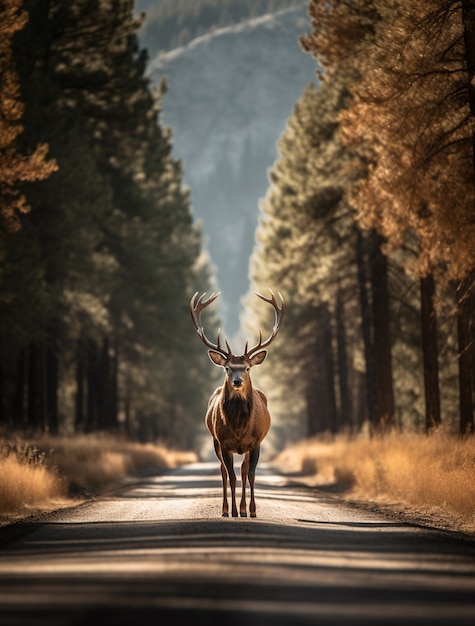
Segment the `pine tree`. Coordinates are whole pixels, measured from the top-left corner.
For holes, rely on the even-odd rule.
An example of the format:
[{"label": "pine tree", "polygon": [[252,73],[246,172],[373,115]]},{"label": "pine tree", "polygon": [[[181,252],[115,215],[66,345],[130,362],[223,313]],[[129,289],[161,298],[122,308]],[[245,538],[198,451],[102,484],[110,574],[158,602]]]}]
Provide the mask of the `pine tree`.
[{"label": "pine tree", "polygon": [[[356,296],[355,230],[351,212],[344,200],[344,166],[348,160],[336,135],[338,126],[336,116],[346,97],[344,84],[329,81],[321,83],[317,91],[312,85],[308,87],[297,104],[279,143],[280,157],[270,172],[270,189],[261,204],[262,216],[257,235],[258,244],[252,257],[251,270],[253,285],[259,292],[270,284],[287,296],[287,313],[280,340],[274,347],[273,354],[279,365],[271,372],[275,384],[277,368],[281,392],[282,414],[300,412],[307,416],[308,433],[335,432],[345,423],[357,427],[357,418],[350,408],[357,405],[360,378],[354,370],[352,353],[361,349],[361,337],[354,325],[351,329],[343,322],[358,312],[358,300]],[[299,409],[296,396],[303,398],[304,405]],[[266,321],[261,319],[255,307],[257,318],[264,326]],[[254,301],[249,297],[247,306],[254,306]]]},{"label": "pine tree", "polygon": [[[360,255],[364,248],[360,245],[357,259],[361,265],[358,273],[363,323],[363,336],[365,343],[365,354],[368,390],[369,414],[373,432],[380,432],[392,427],[394,423],[394,409],[391,355],[392,350],[391,341],[387,280],[387,267],[382,255],[381,245],[385,242],[378,240],[375,234],[371,234],[367,241],[372,243],[370,251],[371,265],[368,273],[364,269],[364,258]],[[348,90],[353,83],[358,83],[362,71],[361,62],[362,52],[366,50],[371,43],[379,16],[374,2],[350,2],[343,0],[326,3],[315,0],[308,5],[313,29],[310,34],[301,37],[301,43],[304,50],[312,53],[323,67],[325,79],[330,81],[337,80],[343,81]],[[353,151],[353,179],[358,179],[364,169],[364,158]],[[366,290],[366,274],[371,285],[372,296],[361,292]],[[381,308],[369,314],[370,303]],[[373,264],[378,266],[380,271],[374,271]],[[350,185],[350,178],[344,192]]]}]

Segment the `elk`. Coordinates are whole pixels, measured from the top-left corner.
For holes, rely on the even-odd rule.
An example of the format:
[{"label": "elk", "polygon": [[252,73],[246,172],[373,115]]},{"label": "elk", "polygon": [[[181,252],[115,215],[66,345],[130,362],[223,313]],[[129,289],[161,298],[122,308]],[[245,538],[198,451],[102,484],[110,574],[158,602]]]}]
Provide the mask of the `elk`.
[{"label": "elk", "polygon": [[260,298],[273,306],[275,313],[275,323],[271,334],[264,342],[260,329],[258,343],[250,349],[246,340],[244,354],[240,356],[233,355],[229,343],[225,339],[226,349],[221,346],[219,329],[216,344],[211,342],[206,336],[201,321],[201,312],[219,296],[220,292],[211,294],[205,301],[206,292],[199,297],[197,291],[190,301],[190,312],[197,334],[208,349],[208,354],[212,362],[225,370],[224,384],[216,389],[209,399],[205,422],[213,440],[215,452],[221,464],[222,486],[223,492],[222,517],[228,517],[227,481],[229,477],[231,492],[231,511],[233,518],[238,516],[236,501],[236,477],[233,458],[234,453],[245,455],[241,467],[242,493],[239,512],[241,517],[247,517],[246,486],[248,479],[250,487],[250,517],[256,517],[256,508],[254,492],[255,473],[260,451],[260,446],[270,427],[270,416],[267,406],[267,399],[263,392],[252,387],[250,375],[251,367],[261,364],[267,356],[267,348],[275,338],[282,323],[284,312],[284,300],[279,292],[281,305],[279,309],[274,293],[269,289],[271,299],[254,292]]}]

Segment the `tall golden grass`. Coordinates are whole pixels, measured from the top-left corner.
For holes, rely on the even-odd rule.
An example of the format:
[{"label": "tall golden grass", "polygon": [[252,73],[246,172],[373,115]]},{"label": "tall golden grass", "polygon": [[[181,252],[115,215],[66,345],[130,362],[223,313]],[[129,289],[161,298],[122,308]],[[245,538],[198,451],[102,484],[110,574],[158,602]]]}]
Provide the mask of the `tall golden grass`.
[{"label": "tall golden grass", "polygon": [[355,437],[341,436],[303,441],[282,452],[277,459],[278,465],[287,471],[300,471],[311,476],[310,484],[337,490],[348,499],[377,502],[383,505],[394,505],[394,510],[409,511],[430,523],[432,518],[435,524],[468,531],[475,531],[475,438],[460,439],[441,430],[431,435],[394,433],[383,438],[370,439],[362,435]]},{"label": "tall golden grass", "polygon": [[66,491],[65,484],[58,474],[47,467],[44,463],[30,460],[26,457],[9,452],[0,459],[0,520],[7,520],[16,518],[33,511],[38,511],[62,506],[66,500]]},{"label": "tall golden grass", "polygon": [[95,434],[70,437],[57,437],[47,436],[30,440],[18,438],[0,438],[0,522],[7,522],[34,513],[71,505],[79,499],[83,499],[125,477],[142,472],[173,467],[198,460],[193,452],[174,451],[161,445],[136,443],[115,437]]}]

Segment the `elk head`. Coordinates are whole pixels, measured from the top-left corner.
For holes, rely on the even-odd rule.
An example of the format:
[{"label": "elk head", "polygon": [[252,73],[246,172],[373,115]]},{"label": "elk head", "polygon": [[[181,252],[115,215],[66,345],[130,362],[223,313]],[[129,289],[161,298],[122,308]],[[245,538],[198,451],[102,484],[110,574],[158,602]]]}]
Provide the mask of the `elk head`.
[{"label": "elk head", "polygon": [[275,323],[271,334],[264,342],[261,329],[259,332],[259,341],[255,346],[249,349],[247,340],[245,345],[244,354],[239,356],[233,354],[228,342],[225,338],[226,350],[221,345],[220,331],[218,329],[217,343],[213,343],[206,337],[201,320],[201,312],[219,296],[220,292],[214,293],[205,301],[205,293],[198,297],[198,291],[192,298],[190,304],[190,310],[193,322],[199,337],[208,348],[208,355],[213,363],[224,368],[226,372],[226,383],[235,391],[246,392],[250,379],[249,375],[251,367],[261,364],[267,356],[267,348],[275,338],[280,328],[284,313],[284,300],[279,292],[281,305],[280,309],[273,293],[269,288],[271,297],[267,298],[259,293],[255,292],[258,297],[272,305],[275,311]]}]

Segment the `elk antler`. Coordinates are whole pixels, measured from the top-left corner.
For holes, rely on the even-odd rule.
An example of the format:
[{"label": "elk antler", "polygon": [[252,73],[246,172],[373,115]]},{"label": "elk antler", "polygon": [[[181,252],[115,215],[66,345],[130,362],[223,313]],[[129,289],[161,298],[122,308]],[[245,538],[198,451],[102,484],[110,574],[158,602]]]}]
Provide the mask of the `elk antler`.
[{"label": "elk antler", "polygon": [[201,312],[217,298],[220,294],[220,292],[216,293],[213,292],[209,298],[205,301],[203,301],[206,294],[205,292],[198,298],[198,292],[196,292],[190,302],[190,311],[193,322],[199,337],[208,348],[218,352],[227,359],[232,355],[232,351],[226,339],[225,341],[228,352],[222,348],[220,344],[220,330],[218,330],[217,340],[217,344],[213,344],[205,335],[202,323],[201,322]]},{"label": "elk antler", "polygon": [[269,289],[272,298],[268,298],[254,291],[257,296],[274,307],[275,313],[275,321],[272,333],[266,341],[262,342],[262,332],[259,328],[259,343],[248,351],[248,343],[246,340],[245,351],[245,355],[249,358],[256,352],[269,346],[275,338],[280,328],[284,314],[284,300],[280,292],[278,292],[281,302],[281,308],[278,307],[276,299],[271,289]]}]

